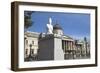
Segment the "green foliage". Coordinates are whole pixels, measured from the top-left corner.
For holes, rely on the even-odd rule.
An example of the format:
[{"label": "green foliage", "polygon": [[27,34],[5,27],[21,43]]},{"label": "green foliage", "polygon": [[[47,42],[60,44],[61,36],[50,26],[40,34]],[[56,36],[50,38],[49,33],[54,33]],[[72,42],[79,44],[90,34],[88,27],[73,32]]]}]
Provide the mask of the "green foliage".
[{"label": "green foliage", "polygon": [[31,17],[33,12],[31,11],[28,11],[24,12],[24,25],[25,29],[26,29],[32,26],[33,22]]}]

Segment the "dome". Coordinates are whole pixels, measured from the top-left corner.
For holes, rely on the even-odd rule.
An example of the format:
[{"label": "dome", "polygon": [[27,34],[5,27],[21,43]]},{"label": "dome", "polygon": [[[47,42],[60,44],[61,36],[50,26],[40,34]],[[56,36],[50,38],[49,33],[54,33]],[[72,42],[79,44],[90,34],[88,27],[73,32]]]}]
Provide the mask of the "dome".
[{"label": "dome", "polygon": [[62,31],[62,27],[58,24],[55,24],[53,27],[53,29],[61,29]]}]

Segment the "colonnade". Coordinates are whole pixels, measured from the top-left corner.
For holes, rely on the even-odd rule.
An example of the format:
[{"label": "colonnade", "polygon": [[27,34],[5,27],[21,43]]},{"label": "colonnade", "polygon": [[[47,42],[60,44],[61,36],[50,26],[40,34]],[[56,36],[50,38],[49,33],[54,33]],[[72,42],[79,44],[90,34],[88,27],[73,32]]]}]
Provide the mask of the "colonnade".
[{"label": "colonnade", "polygon": [[70,50],[74,50],[74,45],[73,41],[63,40],[62,41],[62,47],[65,53],[66,52],[69,50],[70,52]]}]

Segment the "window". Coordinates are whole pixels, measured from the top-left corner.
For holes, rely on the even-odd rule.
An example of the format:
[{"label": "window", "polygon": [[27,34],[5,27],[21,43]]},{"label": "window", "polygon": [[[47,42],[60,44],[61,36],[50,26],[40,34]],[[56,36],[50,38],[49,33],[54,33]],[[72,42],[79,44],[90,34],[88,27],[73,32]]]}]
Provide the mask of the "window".
[{"label": "window", "polygon": [[34,55],[34,49],[31,49],[31,54]]},{"label": "window", "polygon": [[28,52],[28,49],[26,49],[25,53],[27,56]]},{"label": "window", "polygon": [[34,45],[34,41],[32,41],[32,45]]},{"label": "window", "polygon": [[28,45],[28,40],[26,40],[26,45]]}]

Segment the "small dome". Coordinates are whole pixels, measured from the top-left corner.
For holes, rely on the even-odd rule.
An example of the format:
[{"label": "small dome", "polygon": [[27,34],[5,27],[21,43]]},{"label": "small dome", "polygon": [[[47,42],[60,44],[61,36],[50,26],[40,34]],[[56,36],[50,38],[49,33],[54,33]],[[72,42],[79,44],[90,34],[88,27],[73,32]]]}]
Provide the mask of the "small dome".
[{"label": "small dome", "polygon": [[55,24],[53,27],[53,29],[61,29],[62,31],[62,27],[58,24]]}]

